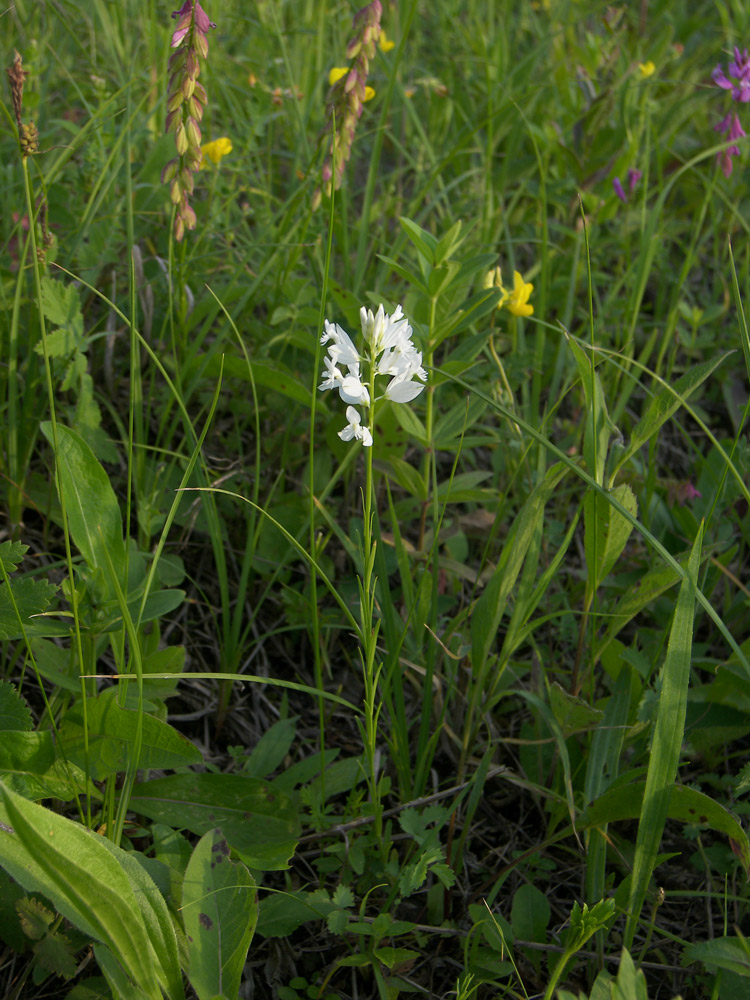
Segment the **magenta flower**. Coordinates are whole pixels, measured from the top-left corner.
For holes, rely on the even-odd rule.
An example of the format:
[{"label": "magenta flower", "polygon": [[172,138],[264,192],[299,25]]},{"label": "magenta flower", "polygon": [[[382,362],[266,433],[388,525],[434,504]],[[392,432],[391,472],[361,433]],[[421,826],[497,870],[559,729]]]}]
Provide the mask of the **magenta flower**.
[{"label": "magenta flower", "polygon": [[626,195],[619,177],[613,177],[613,187],[616,195],[623,203],[627,203],[627,195]]},{"label": "magenta flower", "polygon": [[750,102],[750,58],[746,47],[741,54],[738,47],[734,48],[735,59],[727,65],[728,77],[724,74],[721,64],[717,65],[712,74],[713,79],[716,85],[723,89],[731,91],[732,100],[742,103]]},{"label": "magenta flower", "polygon": [[631,193],[634,191],[642,176],[642,172],[633,168],[629,168],[627,174],[628,186]]},{"label": "magenta flower", "polygon": [[[714,126],[714,130],[718,132],[728,140],[734,140],[740,138],[744,138],[746,134],[740,123],[737,113],[730,112],[718,123]],[[721,165],[725,177],[730,177],[733,168],[732,157],[739,155],[739,147],[734,143],[718,154],[718,159]]]}]

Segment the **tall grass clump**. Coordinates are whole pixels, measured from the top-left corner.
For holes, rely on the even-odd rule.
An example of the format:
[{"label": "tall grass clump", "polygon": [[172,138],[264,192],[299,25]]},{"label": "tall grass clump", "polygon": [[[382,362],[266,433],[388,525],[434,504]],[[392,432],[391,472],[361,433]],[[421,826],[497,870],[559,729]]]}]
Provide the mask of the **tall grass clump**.
[{"label": "tall grass clump", "polygon": [[613,5],[567,0],[513,6],[484,0],[353,4],[187,0],[174,14],[141,0],[64,6],[17,1],[5,13],[0,182],[0,650],[0,991],[9,997],[136,998],[538,997],[548,1000],[745,997],[748,979],[748,767],[750,655],[747,576],[750,491],[746,104],[750,95],[747,19],[737,5]]}]

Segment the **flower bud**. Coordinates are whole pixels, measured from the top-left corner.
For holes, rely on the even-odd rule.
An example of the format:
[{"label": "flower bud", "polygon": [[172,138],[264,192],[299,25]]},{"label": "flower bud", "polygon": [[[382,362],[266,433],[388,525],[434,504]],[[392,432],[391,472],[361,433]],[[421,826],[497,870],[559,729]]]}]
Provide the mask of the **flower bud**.
[{"label": "flower bud", "polygon": [[201,130],[196,121],[192,117],[188,117],[186,125],[188,140],[188,144],[193,148],[200,147],[201,141]]},{"label": "flower bud", "polygon": [[179,162],[179,158],[174,158],[167,163],[162,170],[161,175],[161,183],[166,184],[173,180],[177,173]]},{"label": "flower bud", "polygon": [[175,142],[177,151],[180,156],[184,155],[188,149],[188,139],[186,130],[184,124],[180,121],[175,134]]},{"label": "flower bud", "polygon": [[183,193],[180,184],[179,178],[174,178],[170,185],[170,199],[175,206],[180,203]]}]

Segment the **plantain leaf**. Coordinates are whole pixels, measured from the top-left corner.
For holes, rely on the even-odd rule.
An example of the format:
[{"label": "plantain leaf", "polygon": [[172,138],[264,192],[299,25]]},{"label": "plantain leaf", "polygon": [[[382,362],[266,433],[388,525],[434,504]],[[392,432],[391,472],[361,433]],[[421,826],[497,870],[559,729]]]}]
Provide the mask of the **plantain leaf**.
[{"label": "plantain leaf", "polygon": [[243,969],[258,917],[257,890],[253,879],[245,865],[230,859],[230,847],[220,830],[214,828],[203,836],[193,852],[184,877],[182,911],[189,952],[188,977],[200,1000],[209,1000],[220,995],[231,999],[238,995]]},{"label": "plantain leaf", "polygon": [[134,984],[151,1000],[161,1000],[162,996],[156,976],[156,959],[130,882],[117,861],[97,836],[80,825],[37,804],[29,802],[12,792],[0,781],[0,862],[9,874],[29,892],[40,892],[50,900],[61,915],[94,940],[107,945],[126,978]]}]

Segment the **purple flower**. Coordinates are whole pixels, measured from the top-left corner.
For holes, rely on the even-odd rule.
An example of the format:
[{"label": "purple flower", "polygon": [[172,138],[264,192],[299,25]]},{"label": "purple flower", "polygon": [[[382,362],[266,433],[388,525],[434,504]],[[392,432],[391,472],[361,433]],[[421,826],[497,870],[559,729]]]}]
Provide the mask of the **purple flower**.
[{"label": "purple flower", "polygon": [[[740,123],[737,113],[730,112],[718,123],[714,126],[714,130],[721,134],[727,140],[735,140],[739,138],[744,138],[746,134]],[[721,164],[725,177],[730,177],[733,168],[732,157],[739,155],[739,147],[734,144],[718,154],[718,159]]]},{"label": "purple flower", "polygon": [[633,168],[629,168],[627,174],[628,185],[631,193],[634,191],[642,176],[642,172]]},{"label": "purple flower", "polygon": [[724,74],[721,64],[717,65],[712,74],[713,82],[720,88],[731,91],[732,100],[742,103],[750,102],[750,57],[746,48],[741,52],[737,46],[734,50],[735,59],[727,66],[728,77]]},{"label": "purple flower", "polygon": [[627,203],[627,197],[626,195],[619,177],[615,177],[613,180],[613,187],[616,195],[623,203]]}]

